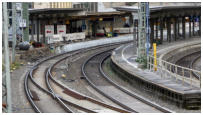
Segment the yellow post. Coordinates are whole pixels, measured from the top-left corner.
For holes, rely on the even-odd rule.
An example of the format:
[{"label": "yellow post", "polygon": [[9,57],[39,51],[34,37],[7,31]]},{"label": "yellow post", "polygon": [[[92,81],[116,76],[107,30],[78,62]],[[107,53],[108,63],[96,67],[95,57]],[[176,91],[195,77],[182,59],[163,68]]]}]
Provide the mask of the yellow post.
[{"label": "yellow post", "polygon": [[153,49],[154,53],[154,71],[157,71],[157,61],[156,48],[156,43],[153,43],[153,47],[154,51]]}]

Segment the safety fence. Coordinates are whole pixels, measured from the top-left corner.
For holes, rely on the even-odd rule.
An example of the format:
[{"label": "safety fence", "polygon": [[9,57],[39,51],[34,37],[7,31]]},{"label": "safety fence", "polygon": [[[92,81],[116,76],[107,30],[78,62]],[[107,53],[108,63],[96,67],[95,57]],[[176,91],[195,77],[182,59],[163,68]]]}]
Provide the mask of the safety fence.
[{"label": "safety fence", "polygon": [[[177,82],[182,84],[187,83],[192,87],[193,86],[200,87],[201,89],[201,71],[196,70],[189,68],[184,67],[168,62],[159,58],[154,58],[154,56],[149,55],[147,58],[147,67],[149,70],[154,72],[158,74],[163,78],[171,78],[175,80]],[[194,74],[198,74],[198,77],[194,75]]]}]

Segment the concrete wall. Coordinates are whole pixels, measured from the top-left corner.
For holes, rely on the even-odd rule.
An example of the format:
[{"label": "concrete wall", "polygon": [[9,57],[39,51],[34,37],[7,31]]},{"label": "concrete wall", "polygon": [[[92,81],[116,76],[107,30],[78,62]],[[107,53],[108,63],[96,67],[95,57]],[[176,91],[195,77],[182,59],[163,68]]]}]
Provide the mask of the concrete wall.
[{"label": "concrete wall", "polygon": [[103,39],[99,40],[95,40],[83,42],[70,44],[66,45],[62,47],[62,51],[66,52],[68,51],[72,51],[84,48],[87,48],[100,45],[114,43],[129,41],[133,40],[133,36],[131,35],[124,35],[126,36],[121,36],[113,38]]},{"label": "concrete wall", "polygon": [[198,44],[194,44],[186,46],[184,46],[180,48],[178,48],[169,52],[162,57],[162,59],[172,63],[175,63],[182,58],[186,56],[194,53],[197,52],[201,51],[201,45],[200,43]]},{"label": "concrete wall", "polygon": [[46,8],[50,8],[50,2],[34,2],[34,9],[39,9]]}]

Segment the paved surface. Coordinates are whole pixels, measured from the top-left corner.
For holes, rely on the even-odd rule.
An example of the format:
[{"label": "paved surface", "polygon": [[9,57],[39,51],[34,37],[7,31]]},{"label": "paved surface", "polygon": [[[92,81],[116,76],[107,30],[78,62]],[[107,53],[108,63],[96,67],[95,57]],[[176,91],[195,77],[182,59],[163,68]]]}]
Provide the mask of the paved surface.
[{"label": "paved surface", "polygon": [[[166,77],[166,76],[162,78],[161,76],[155,73],[151,72],[150,72],[147,70],[141,70],[138,66],[138,65],[135,61],[136,54],[135,56],[135,54],[136,50],[134,45],[132,44],[127,44],[129,45],[122,46],[118,48],[113,52],[111,57],[114,63],[115,63],[122,68],[128,72],[142,79],[166,88],[170,89],[170,90],[183,93],[198,92],[200,91],[200,89],[196,87],[192,87],[192,89],[189,84],[185,83],[182,85],[183,84],[179,81],[180,82],[175,82],[175,80],[170,78],[170,79]],[[192,39],[180,40],[176,42],[166,43],[167,42],[163,43],[165,45],[161,45],[157,47],[157,52],[158,56],[167,51],[177,48],[181,47],[181,45],[186,45],[193,42],[200,42],[200,39],[196,38],[194,38]]]},{"label": "paved surface", "polygon": [[32,107],[27,99],[27,98],[24,91],[24,79],[25,75],[29,68],[28,66],[23,66],[21,67],[16,72],[15,70],[12,74],[11,72],[11,82],[12,98],[12,106],[13,112],[17,113],[21,113],[25,112],[27,113],[34,112],[32,108]]}]

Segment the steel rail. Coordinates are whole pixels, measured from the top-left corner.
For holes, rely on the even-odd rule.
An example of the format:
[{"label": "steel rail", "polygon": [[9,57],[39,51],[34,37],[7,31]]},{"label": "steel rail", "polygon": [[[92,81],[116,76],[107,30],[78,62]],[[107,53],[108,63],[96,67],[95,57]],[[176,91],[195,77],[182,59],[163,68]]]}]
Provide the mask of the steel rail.
[{"label": "steel rail", "polygon": [[102,59],[102,62],[101,60],[99,70],[101,74],[102,74],[104,78],[108,80],[108,81],[119,89],[131,96],[145,103],[146,104],[147,104],[163,112],[168,113],[173,113],[173,111],[163,107],[153,102],[152,102],[149,100],[145,98],[140,96],[140,95],[133,93],[130,91],[124,88],[117,84],[106,75],[102,68],[102,64],[103,65],[105,60],[111,56],[111,54],[108,55]]},{"label": "steel rail", "polygon": [[[195,69],[193,67],[195,62],[200,58],[201,58],[201,55],[197,56],[194,60],[193,59],[190,65],[190,69],[191,68]],[[192,71],[192,74],[198,79],[200,79],[201,76],[199,76],[201,75],[197,73]]]},{"label": "steel rail", "polygon": [[[70,112],[72,112],[69,107],[66,106],[61,99],[56,96],[55,94],[50,91],[47,90],[43,88],[37,83],[35,81],[35,79],[34,81],[32,74],[33,76],[33,71],[34,71],[39,67],[37,66],[39,65],[35,66],[30,70],[29,75],[30,78],[33,84],[37,86],[39,89],[48,94],[52,96],[53,98],[54,99],[63,107],[65,111]],[[45,59],[42,61],[37,64],[40,64],[41,64],[46,61],[50,59],[48,58],[46,59]],[[52,58],[56,57],[54,56],[52,57],[50,58]],[[30,93],[29,91],[29,95],[32,95]],[[35,105],[35,110],[36,108],[36,103]]]},{"label": "steel rail", "polygon": [[85,69],[85,67],[87,64],[91,59],[92,58],[102,53],[108,52],[114,49],[114,48],[110,49],[109,50],[97,53],[91,56],[86,60],[85,61],[82,66],[81,68],[82,72],[83,75],[90,85],[99,92],[103,95],[107,97],[108,98],[122,107],[132,112],[138,113],[138,112],[124,104],[123,104],[115,99],[109,96],[102,91],[98,88],[96,86],[88,77],[86,74]]},{"label": "steel rail", "polygon": [[[57,61],[57,62],[53,64],[49,67],[48,72],[49,76],[48,77],[54,82],[61,87],[71,92],[72,93],[84,98],[85,99],[93,103],[103,106],[116,111],[123,113],[128,113],[131,111],[128,111],[121,109],[111,106],[99,101],[94,99],[87,96],[81,95],[80,93],[73,91],[66,87],[61,84],[54,79],[51,73],[52,70],[54,66],[68,57],[70,56],[68,56],[63,58],[62,59]],[[88,49],[87,51],[91,50],[92,49]]]},{"label": "steel rail", "polygon": [[[45,89],[40,86],[33,80],[32,76],[32,72],[37,68],[39,67],[37,66],[44,62],[48,60],[52,59],[56,57],[58,57],[62,55],[64,55],[68,53],[77,52],[75,51],[80,51],[81,49],[77,50],[67,52],[63,52],[59,54],[52,56],[47,57],[37,61],[37,63],[29,70],[25,76],[24,83],[24,87],[25,93],[29,102],[30,102],[32,106],[35,111],[35,112],[40,113],[41,113],[41,111],[37,106],[35,103],[32,98],[32,95],[29,90],[28,85],[28,79],[30,78],[31,80],[38,88],[47,93],[53,95],[51,92]],[[109,43],[112,45],[116,45],[124,43],[129,43],[130,41],[126,42],[116,43]],[[106,44],[97,46],[96,47],[100,47],[109,46],[109,44]],[[61,103],[62,101],[61,100],[68,102],[67,100],[63,99],[62,100],[59,96],[58,100],[59,98],[60,100],[59,102]],[[94,48],[95,46],[94,47],[86,48],[84,49],[87,49]],[[64,103],[61,104],[64,105]],[[68,109],[69,108],[65,109],[68,110]]]}]

